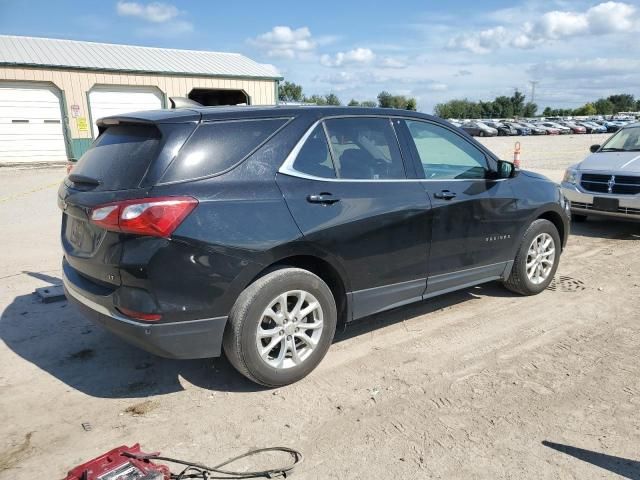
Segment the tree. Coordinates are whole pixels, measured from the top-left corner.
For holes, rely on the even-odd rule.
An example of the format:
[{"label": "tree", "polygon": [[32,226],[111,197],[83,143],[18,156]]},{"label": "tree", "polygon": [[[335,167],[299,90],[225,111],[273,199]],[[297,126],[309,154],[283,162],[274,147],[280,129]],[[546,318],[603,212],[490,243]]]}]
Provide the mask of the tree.
[{"label": "tree", "polygon": [[342,104],[341,103],[339,99],[335,94],[331,93],[326,95],[325,96],[325,104],[328,105],[338,106]]},{"label": "tree", "polygon": [[593,104],[596,110],[596,113],[602,115],[610,115],[614,113],[615,106],[612,102],[607,99],[601,98],[594,102]]},{"label": "tree", "polygon": [[611,95],[606,99],[614,105],[613,113],[628,111],[632,111],[635,106],[635,99],[633,95],[629,94],[619,94],[615,95]]},{"label": "tree", "polygon": [[579,116],[589,116],[596,115],[597,111],[595,107],[592,103],[588,103],[580,107],[575,110],[574,110],[573,114]]},{"label": "tree", "polygon": [[377,107],[377,103],[374,101],[369,100],[365,100],[360,103],[360,106],[363,107],[369,108],[373,108]]},{"label": "tree", "polygon": [[529,102],[527,102],[524,107],[523,111],[522,116],[526,118],[534,117],[536,114],[538,107],[535,103]]},{"label": "tree", "polygon": [[393,95],[386,91],[381,91],[378,96],[378,105],[383,108],[392,108],[410,110],[415,110],[417,106],[417,101],[413,98],[408,98],[402,95]]},{"label": "tree", "polygon": [[303,91],[301,86],[296,84],[292,82],[285,81],[284,83],[279,85],[278,96],[280,101],[291,102],[301,102],[303,99]]},{"label": "tree", "polygon": [[378,105],[383,108],[394,108],[393,105],[393,97],[389,92],[383,91],[379,93],[377,97],[378,101]]},{"label": "tree", "polygon": [[[514,95],[510,98],[512,106],[512,116],[522,116],[524,111],[525,105],[525,95],[515,89]],[[510,115],[504,115],[505,117]]]},{"label": "tree", "polygon": [[351,99],[349,103],[348,102],[348,106],[360,106],[360,102],[354,99]]}]

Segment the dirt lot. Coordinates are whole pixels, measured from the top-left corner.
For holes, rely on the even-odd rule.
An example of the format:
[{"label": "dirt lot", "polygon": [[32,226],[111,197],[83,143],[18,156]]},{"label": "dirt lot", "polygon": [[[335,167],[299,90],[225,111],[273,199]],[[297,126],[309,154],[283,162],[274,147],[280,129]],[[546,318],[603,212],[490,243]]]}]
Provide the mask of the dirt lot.
[{"label": "dirt lot", "polygon": [[[0,479],[61,478],[66,469],[117,445],[141,442],[144,447],[174,456],[214,463],[254,447],[286,445],[301,449],[307,459],[292,478],[309,479],[520,478],[640,478],[640,255],[640,224],[593,220],[575,227],[552,288],[537,297],[516,297],[496,284],[477,287],[361,321],[340,333],[324,362],[310,377],[292,386],[274,391],[259,389],[236,374],[224,359],[179,362],[156,358],[127,345],[84,320],[64,302],[40,304],[32,294],[34,288],[60,281],[59,213],[55,205],[56,186],[64,172],[60,169],[32,170],[0,169],[0,226],[3,232],[0,276]],[[601,141],[587,136],[523,139],[523,161],[530,168],[560,175],[564,167],[583,158],[590,144]],[[485,143],[506,157],[514,139],[485,139]]]}]

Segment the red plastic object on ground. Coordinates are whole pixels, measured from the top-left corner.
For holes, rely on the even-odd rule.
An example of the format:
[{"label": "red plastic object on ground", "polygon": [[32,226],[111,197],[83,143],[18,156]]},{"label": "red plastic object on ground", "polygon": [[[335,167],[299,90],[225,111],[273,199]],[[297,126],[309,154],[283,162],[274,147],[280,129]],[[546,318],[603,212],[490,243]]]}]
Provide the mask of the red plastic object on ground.
[{"label": "red plastic object on ground", "polygon": [[[140,444],[136,444],[131,447],[123,446],[114,449],[70,470],[65,480],[170,480],[170,472],[167,466],[161,465],[156,465],[149,461],[130,457],[122,455],[127,453],[137,456],[150,455],[140,451]],[[152,455],[158,455],[157,452]]]}]

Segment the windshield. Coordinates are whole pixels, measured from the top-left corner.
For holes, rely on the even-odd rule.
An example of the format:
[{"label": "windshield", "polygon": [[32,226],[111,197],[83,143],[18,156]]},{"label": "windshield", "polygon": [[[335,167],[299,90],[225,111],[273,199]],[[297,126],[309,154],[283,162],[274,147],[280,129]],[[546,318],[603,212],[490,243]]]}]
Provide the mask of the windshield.
[{"label": "windshield", "polygon": [[615,134],[605,143],[601,149],[601,151],[640,151],[640,126],[625,128],[619,131]]}]

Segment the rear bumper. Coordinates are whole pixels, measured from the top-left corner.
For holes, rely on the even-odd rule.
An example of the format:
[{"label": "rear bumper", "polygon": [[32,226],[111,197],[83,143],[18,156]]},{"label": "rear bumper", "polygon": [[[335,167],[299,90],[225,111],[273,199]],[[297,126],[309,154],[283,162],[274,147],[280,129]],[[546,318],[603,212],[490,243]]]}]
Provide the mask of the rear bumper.
[{"label": "rear bumper", "polygon": [[189,359],[206,358],[220,356],[224,330],[227,322],[227,317],[221,317],[155,324],[151,323],[134,321],[121,315],[113,306],[110,295],[99,295],[84,290],[73,281],[73,276],[66,267],[63,271],[63,285],[68,300],[79,308],[85,316],[95,323],[99,324],[126,341],[144,350],[162,357],[177,359]]},{"label": "rear bumper", "polygon": [[[563,181],[561,185],[563,194],[571,201],[571,211],[576,214],[583,215],[595,215],[636,220],[640,221],[640,197],[636,195],[622,195],[596,194],[583,191],[580,187]],[[616,198],[620,201],[618,211],[614,212],[611,211],[597,210],[593,208],[594,197],[601,197]]]}]

